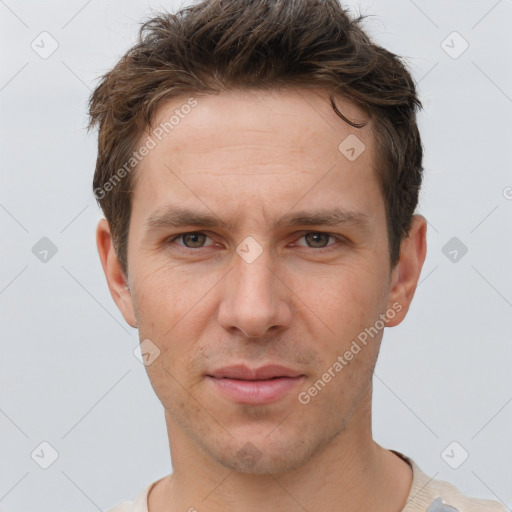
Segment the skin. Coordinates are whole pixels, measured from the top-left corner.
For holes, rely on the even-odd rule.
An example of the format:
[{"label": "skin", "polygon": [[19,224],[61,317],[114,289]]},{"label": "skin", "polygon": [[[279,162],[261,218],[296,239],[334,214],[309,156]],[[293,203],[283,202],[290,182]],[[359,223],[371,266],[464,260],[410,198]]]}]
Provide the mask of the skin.
[{"label": "skin", "polygon": [[[389,328],[403,321],[412,301],[426,253],[426,219],[415,214],[409,237],[402,242],[399,264],[390,268],[384,201],[375,175],[376,156],[371,123],[362,129],[354,129],[334,114],[324,91],[282,89],[274,92],[234,92],[196,97],[198,105],[143,159],[137,171],[128,242],[128,276],[125,280],[113,246],[107,221],[102,218],[97,227],[97,246],[112,297],[130,326],[137,326],[141,340],[150,339],[161,353],[146,369],[152,386],[164,407],[174,473],[158,481],[149,495],[149,512],[198,510],[202,512],[279,510],[283,512],[336,510],[396,512],[404,507],[413,476],[409,465],[373,440],[371,425],[372,377],[382,338],[383,328],[306,406],[298,401],[298,392],[308,390],[349,347],[356,337],[398,303],[402,309],[385,323]],[[220,394],[205,375],[220,367],[241,362],[253,367],[277,362],[306,374],[300,386],[276,402],[263,405],[238,404]],[[354,223],[337,226],[298,225],[270,229],[270,222],[289,212],[338,207],[364,213],[370,222],[367,231]],[[237,226],[208,228],[192,226],[145,231],[145,221],[165,205],[177,205],[213,215]],[[261,245],[262,253],[250,264],[237,254],[236,247],[250,235]],[[337,147],[349,134],[356,134],[366,149],[352,162]],[[155,127],[189,98],[175,98],[159,107]],[[361,122],[366,116],[349,102],[339,99],[336,106],[350,119]],[[259,456],[247,467],[239,452],[245,445]],[[193,231],[204,233],[204,237],[174,238]]]}]

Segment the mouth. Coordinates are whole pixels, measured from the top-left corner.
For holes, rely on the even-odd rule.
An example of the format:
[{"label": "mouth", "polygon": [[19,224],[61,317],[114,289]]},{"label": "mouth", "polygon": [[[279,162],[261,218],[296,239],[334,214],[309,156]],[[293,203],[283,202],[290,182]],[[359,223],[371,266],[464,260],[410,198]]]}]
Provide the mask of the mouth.
[{"label": "mouth", "polygon": [[305,375],[292,369],[279,365],[268,365],[255,369],[251,369],[245,365],[235,365],[217,370],[206,376],[214,386],[216,391],[238,404],[246,404],[261,405],[275,402],[282,398],[303,382]]},{"label": "mouth", "polygon": [[290,378],[295,378],[304,375],[300,372],[278,364],[270,364],[252,369],[244,364],[239,364],[221,368],[212,372],[208,376],[216,378],[227,378],[231,379],[253,381],[264,380],[268,380],[285,377]]}]

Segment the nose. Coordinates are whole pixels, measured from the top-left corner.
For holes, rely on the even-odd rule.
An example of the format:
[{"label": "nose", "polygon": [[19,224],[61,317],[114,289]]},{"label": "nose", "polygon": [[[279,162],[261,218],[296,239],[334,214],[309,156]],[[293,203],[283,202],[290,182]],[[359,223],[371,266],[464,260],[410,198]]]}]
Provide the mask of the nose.
[{"label": "nose", "polygon": [[234,266],[225,278],[222,290],[222,297],[219,309],[218,320],[221,326],[232,333],[239,330],[248,338],[261,338],[269,331],[288,326],[291,318],[291,313],[288,301],[291,292],[277,273],[271,269],[271,256],[268,250],[264,250],[255,261],[249,263],[237,254],[234,261]]}]

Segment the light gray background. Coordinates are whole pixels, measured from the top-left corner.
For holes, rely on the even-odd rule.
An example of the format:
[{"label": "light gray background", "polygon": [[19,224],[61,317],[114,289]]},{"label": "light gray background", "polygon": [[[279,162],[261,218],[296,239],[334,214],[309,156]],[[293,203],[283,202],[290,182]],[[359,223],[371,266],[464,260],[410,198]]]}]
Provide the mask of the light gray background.
[{"label": "light gray background", "polygon": [[[96,155],[96,132],[86,135],[86,103],[96,77],[108,70],[135,41],[139,22],[153,10],[179,8],[178,2],[134,1],[38,1],[0,0],[1,65],[0,70],[0,228],[2,234],[0,276],[0,305],[2,328],[0,366],[0,510],[24,512],[38,510],[104,510],[139,493],[142,487],[171,471],[163,411],[133,350],[138,342],[137,332],[125,324],[108,291],[95,246],[95,227],[101,215],[90,190]],[[344,3],[371,15],[365,26],[376,41],[406,59],[417,81],[424,108],[419,120],[425,149],[425,182],[418,211],[429,219],[428,254],[412,308],[404,324],[386,331],[374,382],[374,437],[380,444],[411,456],[429,476],[451,481],[467,494],[498,500],[512,507],[512,388],[510,380],[512,296],[512,177],[509,151],[512,143],[512,1],[375,0]],[[30,455],[45,440],[58,452],[58,459],[47,469],[42,469]],[[440,454],[455,440],[470,456],[458,469],[452,469]],[[57,51],[43,60],[30,46],[46,30],[59,44]],[[468,253],[454,264],[441,250],[454,235],[468,247]],[[42,237],[48,237],[59,251],[44,264],[31,251]],[[464,42],[451,32],[457,31],[470,45],[458,58],[453,58]],[[51,452],[39,449],[39,463]],[[451,459],[460,458],[462,448],[456,447]]]}]

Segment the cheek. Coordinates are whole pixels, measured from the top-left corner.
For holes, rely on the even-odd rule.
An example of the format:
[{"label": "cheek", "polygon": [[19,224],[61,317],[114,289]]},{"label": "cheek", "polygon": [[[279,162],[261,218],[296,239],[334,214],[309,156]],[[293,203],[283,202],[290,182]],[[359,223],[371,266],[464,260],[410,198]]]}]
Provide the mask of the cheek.
[{"label": "cheek", "polygon": [[193,310],[200,309],[202,301],[216,282],[216,277],[213,272],[198,273],[177,264],[158,263],[135,274],[138,307],[141,313],[152,322],[150,327],[167,327],[174,324],[186,315],[193,314]]},{"label": "cheek", "polygon": [[334,353],[331,357],[327,357],[322,364],[322,370],[316,375],[312,376],[301,391],[300,400],[304,411],[310,417],[322,418],[328,410],[332,424],[342,424],[349,416],[371,383],[376,359],[376,345],[365,347],[347,363],[341,364],[336,358],[345,352]]},{"label": "cheek", "polygon": [[382,279],[373,271],[360,264],[346,265],[331,269],[328,273],[324,272],[310,273],[307,278],[300,278],[296,276],[292,288],[294,292],[301,300],[297,300],[297,306],[314,318],[315,323],[321,331],[344,340],[351,336],[357,335],[359,330],[373,324],[381,309],[386,303],[386,297],[382,285]]},{"label": "cheek", "polygon": [[172,362],[178,360],[181,354],[189,350],[191,344],[197,337],[202,327],[201,318],[201,298],[206,292],[201,293],[203,288],[208,289],[208,283],[191,281],[180,276],[180,273],[170,268],[158,267],[157,269],[140,275],[137,279],[137,285],[134,291],[134,300],[138,323],[139,334],[141,339],[149,338],[157,345],[164,358],[173,366],[177,365]]}]

